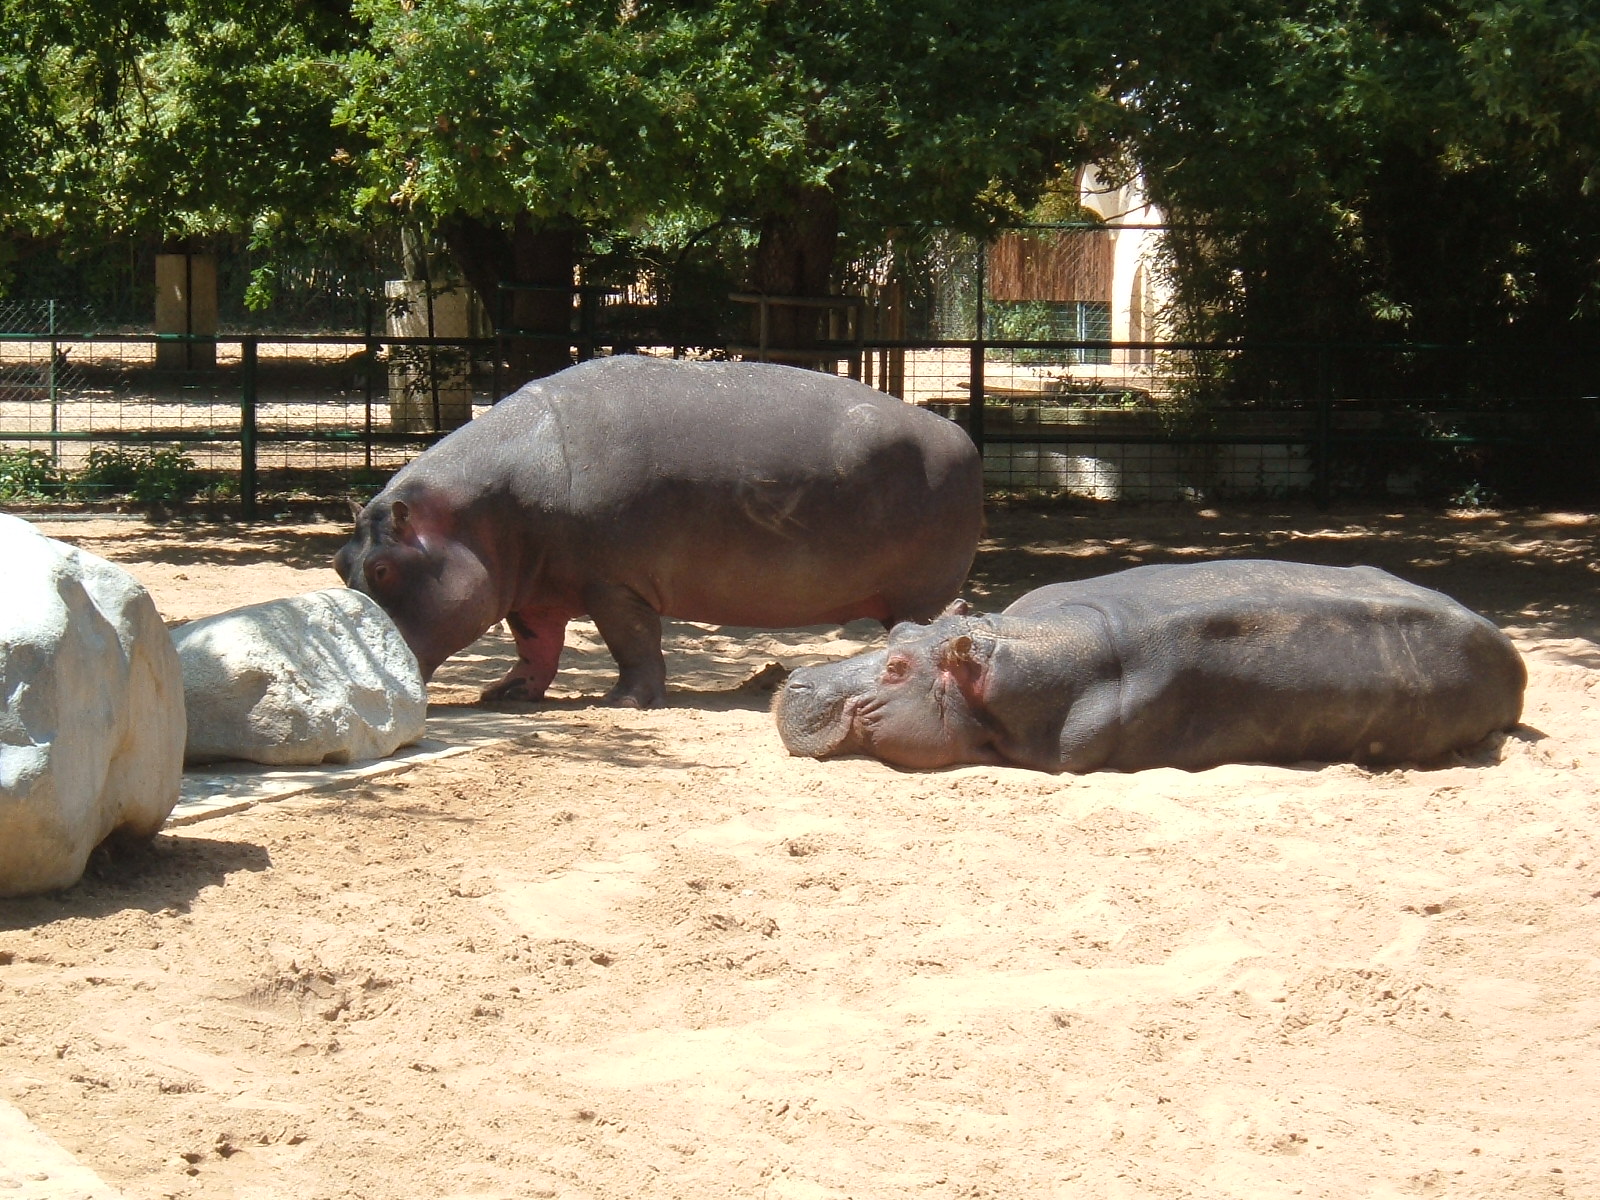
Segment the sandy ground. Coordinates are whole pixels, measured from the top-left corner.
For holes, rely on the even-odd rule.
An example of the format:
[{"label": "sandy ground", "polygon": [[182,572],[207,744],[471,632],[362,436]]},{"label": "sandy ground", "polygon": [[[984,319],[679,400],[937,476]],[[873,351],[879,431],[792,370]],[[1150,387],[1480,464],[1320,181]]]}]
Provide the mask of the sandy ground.
[{"label": "sandy ground", "polygon": [[[1595,794],[1600,637],[1593,515],[1531,512],[1419,516],[1261,507],[1217,510],[995,507],[970,594],[994,608],[1039,583],[1148,562],[1251,554],[1382,566],[1455,595],[1513,631],[1532,672],[1524,727],[1499,744],[1432,771],[1240,766],[1065,778],[991,766],[906,774],[867,760],[795,761],[781,751],[761,693],[737,685],[768,661],[804,662],[871,642],[868,626],[759,635],[681,625],[672,630],[673,708],[642,713],[594,707],[610,670],[590,631],[575,630],[559,694],[506,743],[348,789],[294,798],[169,831],[145,852],[95,858],[88,878],[65,894],[0,903],[0,1095],[127,1198],[678,1197],[1580,1197],[1600,1195],[1600,813]],[[172,621],[336,583],[326,564],[344,535],[336,524],[221,526],[95,522],[42,528],[128,565]],[[501,671],[505,643],[486,640],[441,673],[434,699],[459,707]],[[68,1195],[55,1182],[7,1175],[0,1129],[0,1196]]]}]

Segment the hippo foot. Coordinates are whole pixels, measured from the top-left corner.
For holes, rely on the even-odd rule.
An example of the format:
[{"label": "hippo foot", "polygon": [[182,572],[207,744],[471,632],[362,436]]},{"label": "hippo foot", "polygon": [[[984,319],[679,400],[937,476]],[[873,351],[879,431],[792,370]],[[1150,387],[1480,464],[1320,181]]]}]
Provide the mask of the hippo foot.
[{"label": "hippo foot", "polygon": [[601,704],[607,706],[643,709],[657,707],[664,702],[665,696],[662,690],[646,685],[636,684],[628,688],[619,682],[601,699]]},{"label": "hippo foot", "polygon": [[528,678],[512,676],[504,679],[480,692],[480,702],[485,703],[514,702],[541,702],[544,698],[544,689],[535,687]]}]

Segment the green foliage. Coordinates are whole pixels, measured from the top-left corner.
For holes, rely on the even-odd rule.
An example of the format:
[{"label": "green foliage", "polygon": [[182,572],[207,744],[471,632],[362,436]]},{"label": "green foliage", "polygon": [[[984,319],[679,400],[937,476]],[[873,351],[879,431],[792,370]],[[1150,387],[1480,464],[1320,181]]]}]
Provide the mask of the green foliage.
[{"label": "green foliage", "polygon": [[1502,502],[1499,496],[1491,489],[1485,486],[1481,481],[1472,480],[1449,497],[1452,507],[1474,511],[1482,511],[1500,507]]},{"label": "green foliage", "polygon": [[33,500],[47,498],[61,488],[61,475],[54,465],[48,452],[34,449],[13,450],[0,448],[0,500]]},{"label": "green foliage", "polygon": [[909,236],[934,225],[979,232],[1029,213],[1071,216],[1071,168],[1092,161],[1112,180],[1141,172],[1152,195],[1186,230],[1172,239],[1171,268],[1190,334],[1263,338],[1561,341],[1600,326],[1600,32],[1591,0],[1193,0],[1019,0],[999,6],[960,0],[863,0],[843,6],[766,0],[111,0],[91,5],[0,0],[0,228],[81,247],[130,238],[247,237],[259,262],[251,303],[268,303],[298,257],[413,224],[437,230],[469,218],[489,228],[584,229],[668,267],[711,267],[751,251],[747,234],[825,210],[839,218],[816,222],[825,251],[879,244],[885,227]]},{"label": "green foliage", "polygon": [[612,228],[677,217],[702,225],[722,216],[755,219],[819,188],[839,197],[849,220],[877,231],[889,220],[975,224],[1018,211],[1082,149],[1082,108],[1100,103],[1097,74],[1071,5],[1037,3],[978,11],[955,0],[918,4],[874,2],[824,7],[753,0],[619,4],[600,0],[361,0],[356,12],[370,24],[368,44],[349,59],[350,88],[338,107],[338,120],[367,139],[365,203],[441,216],[457,211],[480,217],[526,212],[537,222],[570,221]]},{"label": "green foliage", "polygon": [[0,500],[41,500],[66,496],[87,501],[121,495],[140,502],[167,502],[189,498],[202,491],[202,478],[193,460],[178,447],[133,451],[120,447],[95,447],[89,451],[85,465],[74,473],[58,469],[48,452],[41,450],[0,450]]},{"label": "green foliage", "polygon": [[193,493],[196,498],[206,501],[221,503],[237,501],[240,496],[240,484],[237,477],[229,475],[213,476]]},{"label": "green foliage", "polygon": [[248,238],[264,254],[304,252],[309,244],[347,241],[364,223],[349,203],[350,159],[341,156],[331,110],[344,85],[341,63],[357,28],[337,3],[158,0],[154,3],[39,4],[36,0],[0,0],[0,151],[9,168],[0,177],[0,228],[47,240],[66,254],[126,239],[182,240],[228,234]]},{"label": "green foliage", "polygon": [[1600,52],[1592,5],[1580,0],[1517,3],[1319,0],[1309,5],[1252,0],[1247,5],[1204,3],[1167,10],[1143,55],[1126,65],[1121,86],[1136,120],[1126,143],[1156,199],[1190,228],[1173,239],[1174,272],[1191,334],[1275,339],[1557,342],[1600,321],[1600,194],[1596,194]]},{"label": "green foliage", "polygon": [[70,486],[73,493],[85,499],[125,495],[138,502],[167,502],[189,498],[201,490],[201,478],[194,461],[177,447],[132,452],[122,447],[96,447],[89,452],[87,463],[73,478]]},{"label": "green foliage", "polygon": [[1072,337],[1073,333],[1058,333],[1056,306],[1046,301],[998,302],[990,300],[986,312],[987,335],[991,338],[1001,340],[1048,340],[1060,337]]}]

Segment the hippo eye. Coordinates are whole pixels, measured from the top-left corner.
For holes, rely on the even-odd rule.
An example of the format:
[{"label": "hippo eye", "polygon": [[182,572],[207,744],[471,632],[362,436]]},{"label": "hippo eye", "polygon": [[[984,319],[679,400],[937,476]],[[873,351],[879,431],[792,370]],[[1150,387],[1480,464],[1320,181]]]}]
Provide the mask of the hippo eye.
[{"label": "hippo eye", "polygon": [[369,583],[376,588],[385,588],[392,581],[394,573],[392,566],[388,562],[379,561],[367,564],[366,575]]},{"label": "hippo eye", "polygon": [[909,663],[904,657],[893,657],[886,662],[883,673],[883,682],[897,682],[905,679],[909,673]]}]

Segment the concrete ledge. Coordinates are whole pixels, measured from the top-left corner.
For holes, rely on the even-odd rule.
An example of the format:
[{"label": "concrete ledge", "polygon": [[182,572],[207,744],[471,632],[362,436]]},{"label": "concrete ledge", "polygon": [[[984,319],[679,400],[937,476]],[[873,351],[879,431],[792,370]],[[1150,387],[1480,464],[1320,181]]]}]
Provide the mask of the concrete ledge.
[{"label": "concrete ledge", "polygon": [[427,722],[429,735],[383,759],[347,764],[277,767],[247,762],[219,762],[195,766],[184,770],[179,800],[167,822],[168,829],[242,811],[259,804],[313,791],[335,790],[375,778],[408,771],[419,765],[512,740],[536,731],[537,726],[527,713],[509,713],[431,705]]},{"label": "concrete ledge", "polygon": [[0,1100],[0,1196],[13,1200],[124,1200],[123,1193],[113,1188],[30,1121],[25,1114],[4,1100]]}]

